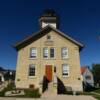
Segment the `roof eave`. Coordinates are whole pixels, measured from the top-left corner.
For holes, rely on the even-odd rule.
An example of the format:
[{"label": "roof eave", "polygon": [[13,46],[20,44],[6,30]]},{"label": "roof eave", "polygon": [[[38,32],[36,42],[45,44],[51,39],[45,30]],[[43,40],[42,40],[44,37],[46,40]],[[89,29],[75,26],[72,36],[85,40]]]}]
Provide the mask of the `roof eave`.
[{"label": "roof eave", "polygon": [[84,47],[84,45],[83,44],[79,42],[67,35],[55,28],[50,25],[49,25],[45,27],[39,31],[35,33],[21,41],[20,41],[13,45],[13,49],[14,48],[18,51],[19,50],[21,45],[33,37],[34,37],[44,31],[49,28],[59,33],[63,36],[71,41],[75,44],[79,46],[79,51],[81,51]]}]

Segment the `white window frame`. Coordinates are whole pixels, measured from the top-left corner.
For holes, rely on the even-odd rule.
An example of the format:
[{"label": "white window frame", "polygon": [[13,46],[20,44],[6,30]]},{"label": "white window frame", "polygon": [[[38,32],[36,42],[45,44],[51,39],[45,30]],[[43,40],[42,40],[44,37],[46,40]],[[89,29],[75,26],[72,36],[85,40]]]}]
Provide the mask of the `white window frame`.
[{"label": "white window frame", "polygon": [[30,47],[30,58],[34,59],[37,58],[37,48],[36,47],[32,47],[31,49]]},{"label": "white window frame", "polygon": [[[31,77],[36,75],[36,68],[35,64],[31,64],[29,65],[28,76]],[[33,72],[33,76],[32,74]],[[32,70],[32,68],[33,68],[33,69]]]},{"label": "white window frame", "polygon": [[43,50],[43,57],[44,59],[48,59],[49,57],[49,49],[46,47],[44,47]]},{"label": "white window frame", "polygon": [[[55,58],[55,49],[56,48],[52,47],[50,49],[50,58],[53,59]],[[51,49],[54,49],[54,57],[51,57]]]},{"label": "white window frame", "polygon": [[61,55],[62,59],[67,59],[68,57],[68,48],[66,47],[62,47],[61,50]]},{"label": "white window frame", "polygon": [[62,64],[62,76],[65,77],[69,77],[69,65],[67,64]]}]

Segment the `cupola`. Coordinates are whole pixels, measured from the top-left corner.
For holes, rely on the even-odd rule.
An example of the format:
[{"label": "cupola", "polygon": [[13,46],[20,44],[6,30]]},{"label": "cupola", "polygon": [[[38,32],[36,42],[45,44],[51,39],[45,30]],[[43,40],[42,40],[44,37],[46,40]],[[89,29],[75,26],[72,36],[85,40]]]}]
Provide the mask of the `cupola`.
[{"label": "cupola", "polygon": [[42,15],[39,19],[40,28],[43,28],[47,26],[48,25],[49,25],[55,28],[58,28],[59,24],[58,26],[58,17],[56,13],[54,13],[56,12],[50,9],[47,10],[45,10]]}]

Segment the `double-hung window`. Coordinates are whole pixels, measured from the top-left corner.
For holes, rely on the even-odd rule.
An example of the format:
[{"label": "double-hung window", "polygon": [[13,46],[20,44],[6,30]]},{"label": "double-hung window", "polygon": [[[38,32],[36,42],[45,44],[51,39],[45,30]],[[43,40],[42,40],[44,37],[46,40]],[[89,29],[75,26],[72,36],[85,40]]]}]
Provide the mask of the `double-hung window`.
[{"label": "double-hung window", "polygon": [[35,65],[34,64],[30,64],[29,67],[29,76],[35,76]]},{"label": "double-hung window", "polygon": [[63,47],[61,50],[61,55],[63,60],[64,59],[68,58],[68,48],[67,47]]},{"label": "double-hung window", "polygon": [[69,76],[69,66],[66,64],[62,64],[62,76],[65,77]]},{"label": "double-hung window", "polygon": [[44,47],[46,48],[43,48],[43,58],[48,58],[49,56],[49,52],[48,48]]},{"label": "double-hung window", "polygon": [[30,58],[36,58],[37,56],[37,49],[34,47],[30,49]]},{"label": "double-hung window", "polygon": [[50,48],[50,58],[54,58],[55,56],[55,49],[54,48]]}]

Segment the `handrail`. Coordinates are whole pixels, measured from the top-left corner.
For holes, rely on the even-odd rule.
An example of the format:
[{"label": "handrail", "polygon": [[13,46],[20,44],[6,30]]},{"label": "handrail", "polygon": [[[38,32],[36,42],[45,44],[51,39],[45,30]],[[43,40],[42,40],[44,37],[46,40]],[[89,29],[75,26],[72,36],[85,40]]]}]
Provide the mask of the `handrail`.
[{"label": "handrail", "polygon": [[42,92],[45,92],[48,88],[48,84],[49,82],[46,76],[44,76],[43,79]]},{"label": "handrail", "polygon": [[56,84],[57,84],[57,76],[58,75],[54,74],[53,79],[53,83]]}]

